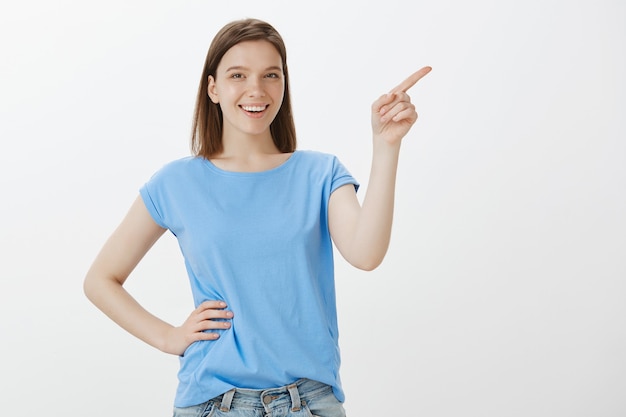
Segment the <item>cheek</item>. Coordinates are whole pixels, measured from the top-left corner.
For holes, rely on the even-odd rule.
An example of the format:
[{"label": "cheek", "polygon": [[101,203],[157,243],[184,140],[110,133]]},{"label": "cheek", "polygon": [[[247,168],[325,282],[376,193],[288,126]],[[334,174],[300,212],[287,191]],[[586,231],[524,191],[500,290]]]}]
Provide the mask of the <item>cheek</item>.
[{"label": "cheek", "polygon": [[215,89],[219,100],[221,104],[231,103],[237,99],[241,92],[234,86],[226,85],[222,85]]},{"label": "cheek", "polygon": [[281,103],[282,103],[284,96],[285,92],[284,85],[280,84],[275,86],[272,90],[272,94],[275,99],[276,100]]}]

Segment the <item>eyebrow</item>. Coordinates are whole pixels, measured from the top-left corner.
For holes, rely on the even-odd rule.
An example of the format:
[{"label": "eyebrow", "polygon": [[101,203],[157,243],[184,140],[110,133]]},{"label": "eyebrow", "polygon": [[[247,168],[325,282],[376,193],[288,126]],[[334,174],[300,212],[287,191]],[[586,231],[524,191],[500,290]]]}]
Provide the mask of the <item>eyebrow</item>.
[{"label": "eyebrow", "polygon": [[[249,68],[242,66],[232,66],[228,68],[227,67],[226,72],[228,72],[234,70],[245,70]],[[282,72],[282,68],[278,66],[271,66],[267,68],[263,71],[269,71],[271,70],[278,71]]]}]

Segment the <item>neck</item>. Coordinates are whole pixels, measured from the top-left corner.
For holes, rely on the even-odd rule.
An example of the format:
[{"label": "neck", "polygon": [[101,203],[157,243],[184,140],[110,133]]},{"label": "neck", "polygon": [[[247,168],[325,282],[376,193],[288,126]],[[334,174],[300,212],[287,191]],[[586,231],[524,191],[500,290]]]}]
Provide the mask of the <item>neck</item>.
[{"label": "neck", "polygon": [[223,151],[216,157],[223,158],[253,158],[260,155],[276,154],[280,152],[275,145],[270,133],[268,131],[260,135],[244,135],[246,134],[232,135],[224,134],[222,139]]},{"label": "neck", "polygon": [[277,149],[269,132],[267,134],[255,136],[253,135],[224,135],[222,152],[210,158],[211,162],[219,168],[227,171],[244,172],[258,172],[268,170],[276,167],[282,164],[289,158],[291,154],[282,153]]}]

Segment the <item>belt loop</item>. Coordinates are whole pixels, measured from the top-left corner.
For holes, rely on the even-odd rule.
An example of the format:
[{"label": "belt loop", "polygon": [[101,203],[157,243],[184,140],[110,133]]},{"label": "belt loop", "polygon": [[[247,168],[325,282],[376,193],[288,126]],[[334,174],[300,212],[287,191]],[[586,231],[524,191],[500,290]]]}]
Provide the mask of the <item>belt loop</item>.
[{"label": "belt loop", "polygon": [[291,411],[300,411],[301,407],[301,402],[297,386],[295,383],[287,386],[289,393],[291,397],[292,405]]},{"label": "belt loop", "polygon": [[224,394],[220,405],[220,411],[225,412],[229,412],[231,407],[231,405],[236,389],[233,388]]}]

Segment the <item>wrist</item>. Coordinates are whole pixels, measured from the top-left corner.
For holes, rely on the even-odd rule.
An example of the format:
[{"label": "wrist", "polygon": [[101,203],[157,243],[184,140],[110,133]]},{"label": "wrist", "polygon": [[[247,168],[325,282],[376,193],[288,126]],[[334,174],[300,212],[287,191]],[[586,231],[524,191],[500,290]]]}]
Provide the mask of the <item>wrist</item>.
[{"label": "wrist", "polygon": [[384,156],[397,157],[399,154],[401,146],[401,141],[391,143],[375,135],[373,138],[373,146],[374,156]]},{"label": "wrist", "polygon": [[173,334],[175,330],[174,326],[168,324],[161,329],[158,333],[158,335],[155,341],[155,347],[161,351],[165,353],[173,353],[174,350],[172,344],[172,340],[174,339]]}]

